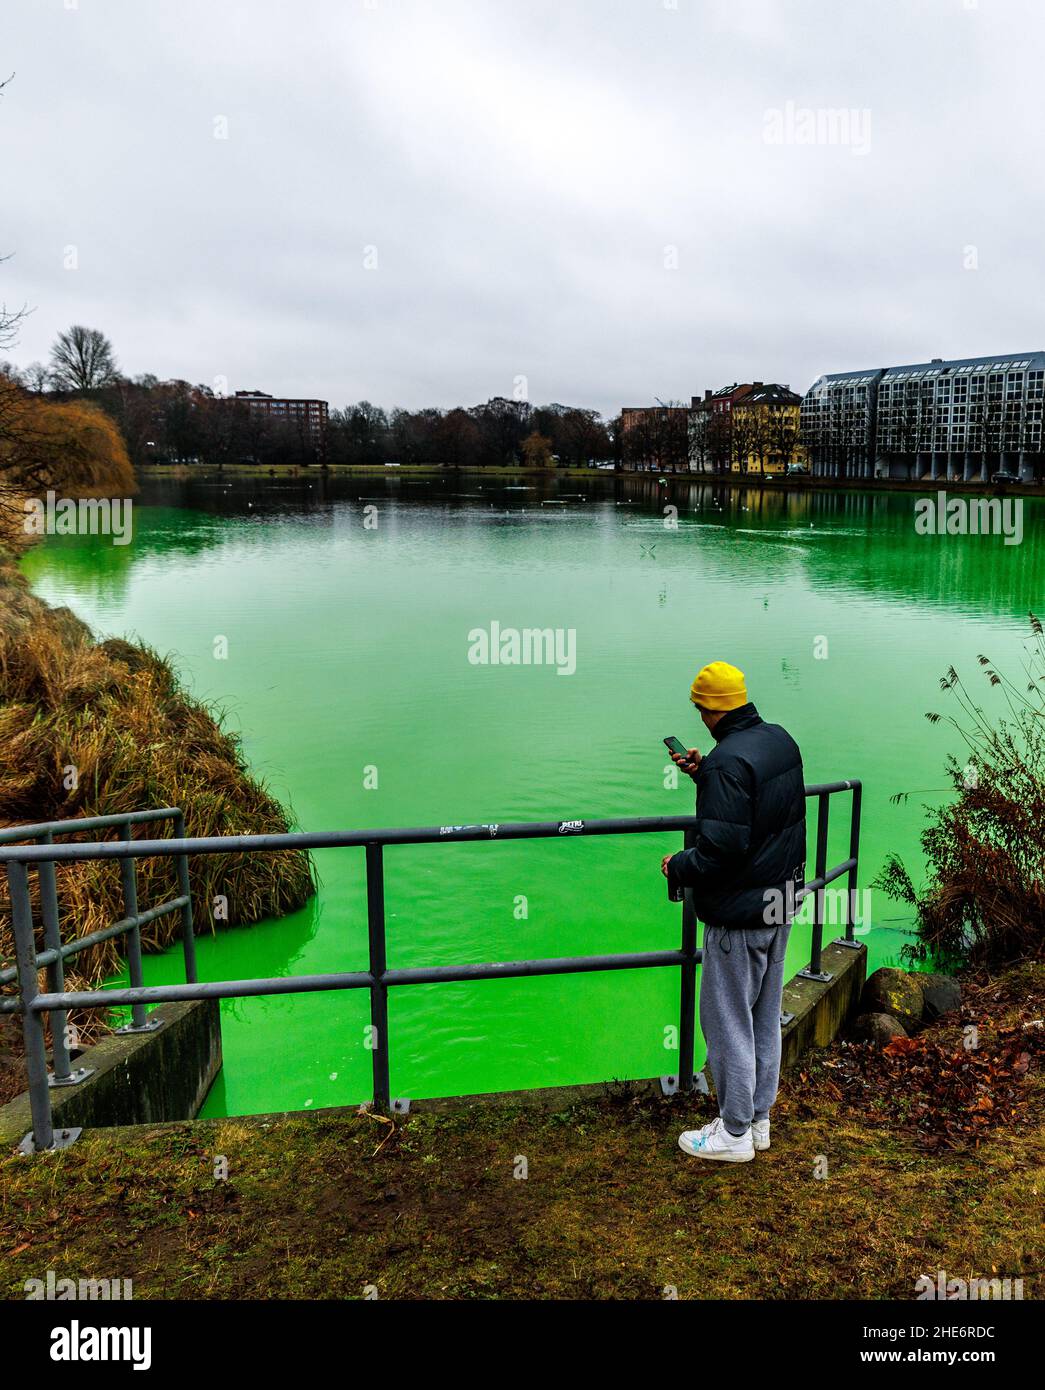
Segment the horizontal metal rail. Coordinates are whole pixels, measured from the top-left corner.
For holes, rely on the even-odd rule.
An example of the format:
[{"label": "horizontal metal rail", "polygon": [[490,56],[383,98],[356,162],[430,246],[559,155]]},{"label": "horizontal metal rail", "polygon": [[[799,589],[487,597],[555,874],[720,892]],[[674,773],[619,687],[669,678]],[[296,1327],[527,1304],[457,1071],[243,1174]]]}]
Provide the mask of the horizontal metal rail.
[{"label": "horizontal metal rail", "polygon": [[8,844],[27,839],[39,839],[47,834],[62,835],[148,823],[177,818],[181,813],[177,808],[167,807],[87,818],[75,818],[10,827],[0,828],[0,844]]},{"label": "horizontal metal rail", "polygon": [[[311,850],[354,847],[528,839],[621,834],[682,832],[693,826],[693,815],[565,821],[497,823],[434,827],[325,832],[297,832],[183,839],[89,842],[52,846],[13,846],[0,854],[0,862],[36,863],[47,858],[62,862],[86,860],[176,856],[183,854],[231,854],[256,851]],[[859,782],[847,781],[806,787],[806,798],[827,796],[859,787]]]},{"label": "horizontal metal rail", "polygon": [[[60,995],[38,994],[29,1008],[41,1012],[61,1007],[127,1006],[137,1003],[153,1004],[205,998],[232,998],[319,992],[373,987],[378,978],[369,971],[235,981],[69,992]],[[682,951],[666,951],[452,966],[386,970],[380,978],[387,987],[411,985],[574,974],[640,968],[677,967],[686,961]]]},{"label": "horizontal metal rail", "polygon": [[[681,973],[678,1077],[663,1078],[668,1088],[694,1088],[695,972],[702,955],[696,944],[696,916],[691,892],[687,889],[682,907],[682,945],[678,950],[398,969],[386,966],[383,850],[386,845],[439,844],[586,836],[683,832],[686,847],[694,845],[694,816],[649,817],[484,824],[377,830],[185,838],[182,812],[168,808],[122,816],[12,828],[0,832],[0,862],[6,862],[18,964],[0,976],[0,984],[19,978],[19,998],[0,1001],[0,1011],[23,1014],[34,1126],[26,1148],[40,1150],[55,1145],[47,1083],[43,1016],[63,1017],[69,1008],[132,1007],[132,1030],[146,1029],[145,1006],[174,1001],[257,997],[359,989],[371,991],[373,1104],[386,1110],[390,1103],[387,991],[390,987],[652,968],[678,968]],[[200,983],[195,974],[187,864],[189,855],[345,848],[365,848],[369,958],[369,969],[317,975]],[[38,865],[42,887],[56,864],[101,859],[120,860],[127,914],[120,922],[64,947],[46,931],[45,950],[37,953],[28,888],[28,869]],[[852,780],[807,786],[805,795],[818,801],[816,873],[795,895],[795,903],[814,897],[812,955],[806,973],[822,979],[821,962],[824,890],[828,884],[846,875],[850,879],[845,942],[852,944],[860,822],[861,782]],[[131,933],[129,988],[65,991],[60,979],[45,991],[38,990],[37,971],[43,965],[58,971],[65,957],[109,937]],[[185,920],[186,984],[145,987],[141,978],[139,928],[147,922],[180,909]],[[178,859],[181,892],[176,899],[139,913],[136,903],[136,861],[152,856]],[[849,858],[829,870],[826,864],[828,816],[831,795],[853,793]],[[168,818],[176,819],[176,837],[163,840],[131,839],[131,825]],[[109,827],[122,828],[123,840],[53,844],[51,836]],[[57,923],[57,904],[47,891],[42,892],[45,922]],[[47,843],[32,845],[13,843],[36,836]]]},{"label": "horizontal metal rail", "polygon": [[[74,939],[58,948],[51,948],[36,954],[36,967],[40,969],[76,955],[88,948],[118,936],[125,935],[133,930],[187,906],[191,900],[187,897],[182,896],[141,912],[135,916],[122,919],[107,927]],[[18,966],[0,971],[0,985],[12,982],[18,975]]]}]

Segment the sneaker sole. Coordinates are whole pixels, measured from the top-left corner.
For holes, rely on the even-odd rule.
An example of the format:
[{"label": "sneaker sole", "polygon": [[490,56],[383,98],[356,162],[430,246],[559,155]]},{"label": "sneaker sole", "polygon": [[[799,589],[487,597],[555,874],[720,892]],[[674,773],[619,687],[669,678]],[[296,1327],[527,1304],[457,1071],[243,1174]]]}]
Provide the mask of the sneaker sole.
[{"label": "sneaker sole", "polygon": [[771,1147],[771,1142],[762,1143],[756,1142],[753,1145],[755,1152],[761,1152],[768,1151]]},{"label": "sneaker sole", "polygon": [[691,1157],[700,1158],[711,1161],[716,1161],[737,1163],[751,1162],[754,1157],[754,1150],[730,1153],[726,1151],[712,1153],[701,1150],[695,1151],[683,1145],[680,1137],[679,1146],[685,1154]]}]

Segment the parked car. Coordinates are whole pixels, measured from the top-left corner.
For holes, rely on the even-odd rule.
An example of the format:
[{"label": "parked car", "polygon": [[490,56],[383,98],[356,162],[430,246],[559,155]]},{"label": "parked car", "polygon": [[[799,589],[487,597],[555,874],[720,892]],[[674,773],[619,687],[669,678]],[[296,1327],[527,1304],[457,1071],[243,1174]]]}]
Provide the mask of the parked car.
[{"label": "parked car", "polygon": [[990,476],[992,484],[1016,484],[1020,482],[1019,476],[1008,470],[999,470]]}]

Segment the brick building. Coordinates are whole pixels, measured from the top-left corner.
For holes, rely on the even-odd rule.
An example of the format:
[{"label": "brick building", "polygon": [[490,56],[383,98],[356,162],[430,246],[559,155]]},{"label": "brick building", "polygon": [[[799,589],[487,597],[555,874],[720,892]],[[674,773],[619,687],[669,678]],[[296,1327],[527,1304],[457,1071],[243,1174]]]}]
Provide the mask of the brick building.
[{"label": "brick building", "polygon": [[252,413],[262,413],[271,420],[293,424],[314,443],[318,445],[322,443],[328,420],[328,402],[324,400],[300,398],[279,398],[258,390],[236,391],[234,399],[247,405]]},{"label": "brick building", "polygon": [[690,470],[701,472],[723,472],[729,470],[732,456],[732,413],[737,404],[755,389],[762,387],[762,382],[736,383],[716,390],[706,389],[703,399],[694,395],[688,414],[689,462]]}]

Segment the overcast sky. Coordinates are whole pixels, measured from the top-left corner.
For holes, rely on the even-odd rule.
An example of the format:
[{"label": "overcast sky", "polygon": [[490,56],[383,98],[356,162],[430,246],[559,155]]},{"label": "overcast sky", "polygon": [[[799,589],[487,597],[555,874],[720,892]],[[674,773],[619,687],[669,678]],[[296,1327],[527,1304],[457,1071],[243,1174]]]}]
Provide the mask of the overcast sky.
[{"label": "overcast sky", "polygon": [[1033,0],[322,0],[2,0],[0,66],[17,74],[0,101],[0,252],[0,300],[35,306],[12,357],[21,365],[45,356],[57,330],[77,321],[107,332],[124,371],[345,402],[453,406],[526,389],[530,399],[601,408],[688,397],[735,379],[779,380],[803,392],[821,371],[1043,348],[1045,5]]}]

